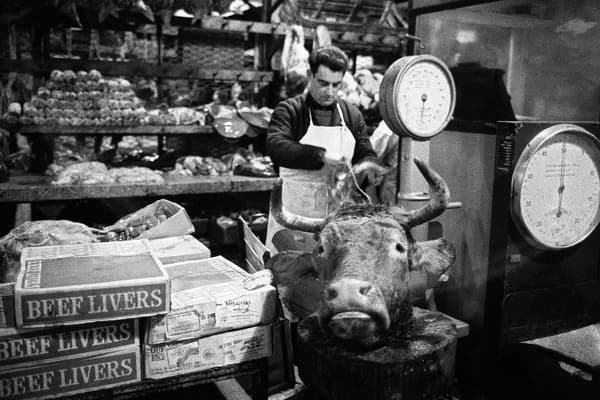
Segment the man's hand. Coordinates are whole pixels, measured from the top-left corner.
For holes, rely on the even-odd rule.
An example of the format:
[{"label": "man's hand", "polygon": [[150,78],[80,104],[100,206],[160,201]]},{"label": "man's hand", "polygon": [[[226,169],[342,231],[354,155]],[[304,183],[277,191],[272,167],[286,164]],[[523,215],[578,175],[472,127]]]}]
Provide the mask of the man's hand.
[{"label": "man's hand", "polygon": [[382,182],[385,175],[391,172],[391,169],[386,168],[382,166],[376,162],[371,160],[367,160],[356,164],[351,168],[356,177],[360,186],[366,178],[369,186],[378,185]]}]

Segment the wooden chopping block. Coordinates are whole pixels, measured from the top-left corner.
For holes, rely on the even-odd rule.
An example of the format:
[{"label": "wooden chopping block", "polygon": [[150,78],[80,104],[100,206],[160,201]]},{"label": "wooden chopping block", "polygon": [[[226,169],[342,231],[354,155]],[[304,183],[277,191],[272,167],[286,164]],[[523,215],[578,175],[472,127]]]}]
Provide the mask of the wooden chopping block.
[{"label": "wooden chopping block", "polygon": [[310,390],[322,399],[341,400],[369,400],[398,399],[406,400],[419,399],[436,399],[449,393],[453,377],[457,336],[453,322],[441,313],[413,308],[414,318],[412,325],[402,337],[392,339],[382,347],[368,351],[349,348],[334,338],[322,333],[316,316],[312,315],[301,321],[298,327],[298,336],[295,354],[300,377]]}]

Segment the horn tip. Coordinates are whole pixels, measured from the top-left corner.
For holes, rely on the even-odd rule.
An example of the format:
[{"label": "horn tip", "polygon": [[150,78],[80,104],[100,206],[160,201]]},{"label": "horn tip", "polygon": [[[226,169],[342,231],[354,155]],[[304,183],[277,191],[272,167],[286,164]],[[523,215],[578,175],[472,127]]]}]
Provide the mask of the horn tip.
[{"label": "horn tip", "polygon": [[416,166],[420,169],[425,168],[427,166],[425,162],[420,158],[418,157],[414,157],[413,160]]}]

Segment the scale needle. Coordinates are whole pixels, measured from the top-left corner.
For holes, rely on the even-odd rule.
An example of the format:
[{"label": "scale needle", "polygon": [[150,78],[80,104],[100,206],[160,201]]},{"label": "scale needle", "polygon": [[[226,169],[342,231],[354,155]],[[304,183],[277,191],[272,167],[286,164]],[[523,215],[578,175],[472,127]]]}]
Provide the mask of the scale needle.
[{"label": "scale needle", "polygon": [[420,118],[421,123],[423,121],[423,117],[424,111],[425,103],[427,100],[427,94],[425,93],[423,93],[421,97],[422,104]]},{"label": "scale needle", "polygon": [[561,158],[560,182],[558,189],[558,196],[559,194],[558,203],[558,207],[556,215],[559,219],[562,214],[562,206],[563,198],[565,187],[564,181],[565,171],[565,158],[567,149],[566,146],[566,138],[563,142],[561,152],[562,153]]}]

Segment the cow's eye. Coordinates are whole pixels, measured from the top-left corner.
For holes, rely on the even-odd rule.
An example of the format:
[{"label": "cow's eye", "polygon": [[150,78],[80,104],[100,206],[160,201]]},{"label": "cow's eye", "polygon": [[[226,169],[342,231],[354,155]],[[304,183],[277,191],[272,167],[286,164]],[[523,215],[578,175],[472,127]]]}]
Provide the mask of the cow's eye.
[{"label": "cow's eye", "polygon": [[400,243],[399,243],[397,244],[396,245],[396,249],[400,252],[402,253],[406,251],[405,250],[404,246]]}]

